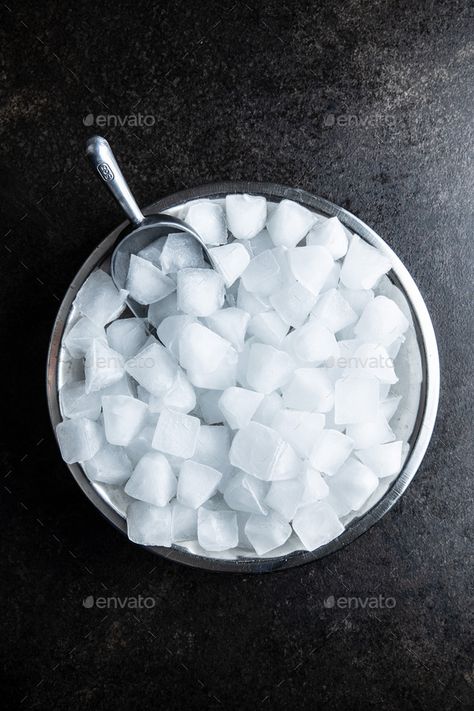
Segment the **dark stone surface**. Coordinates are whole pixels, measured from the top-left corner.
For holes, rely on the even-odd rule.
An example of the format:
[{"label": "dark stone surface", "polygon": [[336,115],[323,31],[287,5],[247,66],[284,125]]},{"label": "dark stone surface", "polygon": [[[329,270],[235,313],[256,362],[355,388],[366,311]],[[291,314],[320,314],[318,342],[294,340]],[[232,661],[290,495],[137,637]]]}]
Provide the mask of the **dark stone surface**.
[{"label": "dark stone surface", "polygon": [[[2,661],[4,706],[39,709],[171,709],[194,708],[467,709],[473,702],[470,627],[472,607],[472,277],[472,18],[467,1],[351,0],[344,2],[125,2],[8,2],[0,6],[1,86],[0,120],[1,302],[4,425],[2,429]],[[85,257],[122,216],[93,179],[83,157],[84,140],[97,130],[97,116],[109,116],[106,129],[142,205],[179,188],[224,179],[270,180],[311,190],[347,207],[375,228],[395,249],[417,281],[429,307],[439,339],[442,368],[442,397],[436,431],[425,461],[405,496],[377,526],[340,553],[305,567],[263,577],[239,577],[201,572],[158,559],[126,542],[88,503],[61,462],[49,425],[44,394],[45,359],[50,332],[61,297]],[[103,596],[157,598],[153,609],[84,608],[84,598]],[[378,607],[324,608],[323,601],[332,594],[335,598],[384,596]],[[111,125],[136,113],[153,117],[153,126]],[[91,113],[95,126],[83,125]]]}]

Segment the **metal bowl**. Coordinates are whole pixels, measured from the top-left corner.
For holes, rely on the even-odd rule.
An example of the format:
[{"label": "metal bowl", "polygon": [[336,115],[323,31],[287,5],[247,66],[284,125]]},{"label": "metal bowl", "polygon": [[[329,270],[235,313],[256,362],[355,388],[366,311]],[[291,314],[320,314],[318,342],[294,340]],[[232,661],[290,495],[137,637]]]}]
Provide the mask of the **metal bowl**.
[{"label": "metal bowl", "polygon": [[[389,510],[404,492],[419,467],[430,441],[437,412],[439,393],[439,363],[436,339],[428,311],[416,284],[398,257],[376,233],[352,214],[326,200],[303,191],[274,184],[235,182],[213,184],[182,191],[158,201],[145,210],[145,214],[158,211],[180,216],[185,203],[202,198],[223,199],[228,193],[246,193],[266,196],[270,203],[277,203],[284,198],[293,200],[323,216],[336,216],[347,228],[375,246],[391,260],[392,268],[387,276],[386,287],[397,295],[399,304],[412,321],[415,335],[407,348],[403,361],[403,381],[406,387],[404,411],[398,422],[398,430],[409,443],[409,450],[400,474],[390,479],[383,479],[381,485],[358,514],[345,522],[346,528],[338,538],[312,552],[297,550],[294,545],[286,545],[274,556],[263,558],[250,557],[251,553],[213,557],[193,546],[154,547],[148,548],[154,553],[187,565],[217,571],[249,573],[269,572],[304,564],[327,555],[346,545],[365,532]],[[58,393],[59,388],[70,377],[73,366],[62,345],[63,335],[77,316],[74,312],[73,302],[77,292],[91,271],[100,266],[107,270],[110,254],[125,223],[122,223],[103,240],[85,262],[69,287],[61,305],[54,326],[47,360],[47,393],[50,416],[54,428],[61,420]],[[126,522],[124,516],[126,497],[118,488],[90,482],[78,463],[68,466],[77,483],[101,513],[126,536]]]}]

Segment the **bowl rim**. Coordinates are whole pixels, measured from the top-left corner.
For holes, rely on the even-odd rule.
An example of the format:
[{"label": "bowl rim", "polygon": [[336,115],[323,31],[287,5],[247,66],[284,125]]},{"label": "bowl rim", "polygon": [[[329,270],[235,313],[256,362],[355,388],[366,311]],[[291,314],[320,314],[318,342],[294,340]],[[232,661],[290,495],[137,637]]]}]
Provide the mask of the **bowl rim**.
[{"label": "bowl rim", "polygon": [[[363,515],[351,521],[340,536],[314,551],[297,551],[275,558],[246,558],[228,559],[210,558],[192,553],[180,547],[143,547],[162,557],[193,567],[219,572],[250,573],[271,572],[305,564],[324,557],[346,546],[368,530],[385,515],[404,493],[419,467],[429,444],[435,423],[439,401],[440,373],[437,342],[430,316],[418,287],[399,257],[378,234],[355,215],[327,200],[301,189],[272,183],[233,181],[224,181],[185,189],[160,199],[143,210],[146,215],[171,209],[193,200],[219,198],[231,193],[245,193],[266,196],[270,201],[293,200],[312,210],[328,216],[337,216],[345,226],[375,246],[392,261],[391,280],[403,291],[411,310],[422,361],[422,378],[417,418],[414,427],[414,442],[400,473],[377,503]],[[118,237],[128,222],[124,221],[103,239],[84,262],[68,288],[59,308],[53,328],[48,351],[46,387],[49,413],[53,430],[61,420],[57,381],[61,342],[70,309],[77,292],[87,276],[109,255]],[[109,522],[126,535],[126,520],[106,502],[88,479],[79,464],[66,464],[76,482],[89,499]]]}]

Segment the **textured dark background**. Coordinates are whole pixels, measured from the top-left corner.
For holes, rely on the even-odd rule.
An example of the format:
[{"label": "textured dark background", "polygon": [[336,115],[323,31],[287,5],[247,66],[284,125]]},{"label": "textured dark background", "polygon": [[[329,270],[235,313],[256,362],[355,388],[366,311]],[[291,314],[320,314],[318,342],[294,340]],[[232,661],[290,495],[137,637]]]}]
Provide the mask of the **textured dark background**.
[{"label": "textured dark background", "polygon": [[[2,402],[7,416],[2,427],[1,516],[3,702],[8,708],[57,709],[232,708],[467,709],[474,702],[470,636],[472,605],[472,329],[473,225],[472,196],[473,23],[468,1],[352,0],[345,2],[262,1],[105,2],[14,2],[0,3],[1,90],[0,209]],[[350,209],[378,231],[399,254],[421,287],[438,335],[442,367],[442,396],[436,431],[425,461],[405,496],[380,523],[344,551],[305,567],[259,578],[204,573],[163,561],[132,545],[103,520],[79,490],[59,456],[49,425],[44,393],[45,360],[50,332],[60,301],[75,272],[100,239],[123,218],[84,164],[84,139],[98,130],[110,138],[141,205],[180,188],[222,179],[268,180],[305,188]],[[157,600],[152,610],[84,607],[85,598],[151,596]],[[324,607],[325,598],[384,596],[376,609]],[[153,125],[130,126],[134,114]]]}]

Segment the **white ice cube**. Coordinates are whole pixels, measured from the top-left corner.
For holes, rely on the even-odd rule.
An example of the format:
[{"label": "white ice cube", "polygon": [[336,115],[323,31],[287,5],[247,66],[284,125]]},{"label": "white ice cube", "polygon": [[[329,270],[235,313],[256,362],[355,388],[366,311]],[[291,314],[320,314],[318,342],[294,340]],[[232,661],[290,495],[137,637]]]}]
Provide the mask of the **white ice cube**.
[{"label": "white ice cube", "polygon": [[247,426],[238,431],[233,440],[229,454],[231,464],[248,473],[264,481],[288,479],[296,477],[301,468],[301,462],[292,448],[275,430],[255,422],[250,422]]},{"label": "white ice cube", "polygon": [[283,408],[283,402],[281,397],[277,392],[273,392],[265,396],[257,409],[253,417],[254,421],[267,426],[271,427],[274,418],[277,412]]},{"label": "white ice cube", "polygon": [[184,220],[195,229],[206,245],[218,245],[227,243],[227,228],[224,211],[221,206],[216,203],[209,200],[203,200],[191,204],[187,211]]},{"label": "white ice cube", "polygon": [[185,327],[192,323],[198,323],[197,319],[193,316],[185,315],[173,315],[163,319],[157,329],[157,334],[160,341],[170,352],[177,361],[179,357],[179,343],[181,335]]},{"label": "white ice cube", "polygon": [[178,315],[177,298],[176,290],[165,298],[149,305],[147,317],[149,322],[156,328],[158,327],[163,319],[169,316]]},{"label": "white ice cube", "polygon": [[171,506],[158,507],[141,501],[134,501],[127,508],[127,530],[129,539],[134,542],[142,545],[171,547]]},{"label": "white ice cube", "polygon": [[160,257],[160,262],[162,270],[164,274],[175,273],[184,268],[198,268],[204,266],[203,250],[200,244],[191,234],[181,232],[168,235],[164,244]]},{"label": "white ice cube", "polygon": [[135,318],[129,318],[119,319],[111,323],[106,330],[107,337],[110,347],[119,353],[126,359],[128,359],[138,352],[144,345],[148,336],[145,326],[144,319]]},{"label": "white ice cube", "polygon": [[273,242],[276,246],[295,247],[306,235],[318,218],[311,212],[294,201],[284,199],[278,205],[268,220],[267,225],[267,229],[271,237]]},{"label": "white ice cube", "polygon": [[187,314],[198,316],[208,316],[212,314],[223,306],[224,302],[225,287],[223,277],[212,269],[197,268],[195,269],[183,269],[177,273],[177,305],[180,310]]},{"label": "white ice cube", "polygon": [[218,402],[221,396],[221,392],[216,390],[205,390],[198,393],[198,400],[199,408],[203,421],[208,425],[218,424],[223,422],[223,416],[218,404]]},{"label": "white ice cube", "polygon": [[348,238],[345,229],[337,217],[331,217],[331,218],[319,220],[308,233],[306,241],[307,245],[312,245],[325,247],[331,254],[334,260],[340,259],[346,254],[348,247]]},{"label": "white ice cube", "polygon": [[244,346],[245,335],[249,321],[249,313],[239,308],[232,307],[219,310],[204,319],[205,325],[223,338],[230,342],[238,352],[242,350]]},{"label": "white ice cube", "polygon": [[328,503],[324,502],[318,502],[301,507],[297,512],[292,523],[293,529],[298,536],[306,550],[312,551],[328,543],[339,536],[344,531],[344,527],[333,508]]},{"label": "white ice cube", "polygon": [[125,308],[125,302],[127,295],[126,291],[117,289],[110,275],[99,269],[90,274],[79,290],[75,299],[74,304],[78,308],[82,315],[88,318],[98,326],[102,327],[119,316]]},{"label": "white ice cube", "polygon": [[[150,395],[150,411],[153,411],[157,405],[160,413],[163,408],[173,409],[183,413],[189,413],[196,407],[196,396],[194,388],[182,370],[178,369],[174,383],[168,392],[161,398],[156,398]],[[156,401],[161,401],[161,405]]]},{"label": "white ice cube", "polygon": [[269,295],[282,286],[283,280],[280,263],[274,250],[267,250],[252,259],[242,275],[241,280],[244,288],[249,292],[258,294],[261,298]]},{"label": "white ice cube", "polygon": [[282,437],[286,441],[291,445],[299,456],[303,458],[308,457],[320,432],[324,428],[325,418],[323,414],[305,411],[282,408],[276,412],[271,423],[271,427],[277,431]]},{"label": "white ice cube", "polygon": [[268,484],[265,482],[244,472],[238,472],[229,479],[223,492],[224,499],[228,506],[234,510],[265,515],[267,513],[267,509],[263,502],[268,490]]},{"label": "white ice cube", "polygon": [[301,499],[301,505],[304,506],[310,503],[313,503],[327,497],[329,493],[329,488],[326,482],[323,478],[320,472],[307,463],[304,468],[299,478],[303,485],[303,493]]},{"label": "white ice cube", "polygon": [[366,242],[358,236],[354,235],[351,240],[347,253],[344,259],[340,277],[343,284],[350,289],[371,289],[378,281],[382,275],[388,272],[391,268],[391,262],[381,251]]},{"label": "white ice cube", "polygon": [[92,420],[97,420],[101,411],[101,401],[99,392],[92,392],[88,394],[85,391],[85,381],[78,381],[64,384],[59,393],[60,408],[62,416],[70,418],[85,417]]},{"label": "white ice cube", "polygon": [[147,424],[141,431],[132,441],[125,450],[134,467],[142,457],[148,452],[152,450],[152,441],[156,425]]},{"label": "white ice cube", "polygon": [[222,477],[221,472],[209,466],[190,460],[186,460],[181,466],[179,473],[177,489],[177,499],[181,504],[194,509],[198,508],[207,501],[216,493],[218,485]]},{"label": "white ice cube", "polygon": [[296,282],[285,286],[273,293],[270,297],[270,303],[286,324],[295,327],[302,325],[316,302],[316,296],[304,286],[298,282]]},{"label": "white ice cube", "polygon": [[126,288],[132,298],[140,304],[147,305],[160,300],[167,296],[176,289],[174,281],[164,274],[160,269],[150,262],[135,255],[131,255],[130,260],[126,283]]},{"label": "white ice cube", "polygon": [[388,346],[405,333],[409,326],[408,320],[394,301],[381,295],[368,302],[358,322],[354,328],[354,332],[359,338],[386,346]]},{"label": "white ice cube", "polygon": [[229,353],[232,348],[229,342],[208,328],[198,323],[193,323],[185,326],[181,334],[179,344],[179,361],[182,367],[193,371],[204,372],[211,372],[215,370]]},{"label": "white ice cube", "polygon": [[197,538],[197,510],[184,506],[176,500],[173,500],[171,504],[172,517],[171,526],[171,536],[173,542],[178,542],[194,540]]},{"label": "white ice cube", "polygon": [[77,419],[66,420],[58,424],[56,428],[56,434],[61,452],[62,457],[66,463],[82,462],[91,459],[99,450],[104,442],[104,434],[102,426],[96,422],[85,418],[75,418]]},{"label": "white ice cube", "polygon": [[373,420],[378,416],[379,400],[379,381],[375,376],[361,375],[350,375],[340,379],[335,384],[335,422],[338,424],[350,424]]},{"label": "white ice cube", "polygon": [[148,406],[141,401],[132,397],[119,395],[117,396],[106,396],[102,397],[102,405],[103,409],[105,433],[107,441],[111,444],[123,446],[128,446],[145,425],[148,410]]},{"label": "white ice cube", "polygon": [[236,242],[209,249],[210,257],[215,268],[221,275],[227,287],[229,287],[239,278],[249,265],[250,261],[250,257],[244,246]]},{"label": "white ice cube", "polygon": [[174,384],[177,371],[177,365],[173,358],[162,345],[157,342],[151,342],[137,354],[126,362],[125,367],[127,372],[143,387],[153,395],[161,397],[167,393]]},{"label": "white ice cube", "polygon": [[296,329],[291,335],[290,341],[292,350],[295,356],[302,361],[308,362],[320,363],[338,354],[338,349],[337,342],[333,333],[326,325],[315,318],[311,318],[308,322]]},{"label": "white ice cube", "polygon": [[230,347],[223,359],[215,370],[209,371],[192,367],[188,368],[187,373],[190,382],[195,386],[203,389],[222,390],[236,385],[237,379],[237,370],[239,361],[239,357],[234,348]]},{"label": "white ice cube", "polygon": [[386,443],[395,440],[395,436],[386,419],[383,414],[379,414],[374,420],[355,424],[348,424],[346,427],[346,434],[353,440],[355,449],[365,449],[380,444]]},{"label": "white ice cube", "polygon": [[295,366],[294,361],[289,354],[284,351],[279,350],[267,344],[253,343],[250,348],[247,366],[247,381],[252,388],[262,393],[267,394],[279,388],[291,379]]},{"label": "white ice cube", "polygon": [[309,458],[311,464],[315,469],[333,477],[350,455],[353,449],[353,443],[351,439],[337,430],[325,429],[318,436],[310,453]]},{"label": "white ice cube", "polygon": [[344,502],[354,511],[358,511],[377,487],[379,482],[377,477],[371,469],[351,456],[342,466],[334,477],[330,479],[329,484],[331,493]]},{"label": "white ice cube", "polygon": [[264,229],[267,216],[267,205],[265,197],[255,196],[245,194],[237,195],[227,195],[225,203],[226,209],[227,224],[230,231],[237,239],[250,240]]},{"label": "white ice cube", "polygon": [[394,369],[394,360],[383,346],[373,343],[364,343],[356,348],[351,359],[351,371],[355,373],[371,375],[377,377],[380,382],[392,384],[396,383],[398,379]]},{"label": "white ice cube", "polygon": [[85,356],[84,370],[85,372],[85,388],[87,393],[98,391],[117,382],[123,378],[125,372],[124,361],[122,355],[115,351],[102,341],[98,339],[94,339]]},{"label": "white ice cube", "polygon": [[266,229],[263,229],[254,237],[248,240],[245,240],[242,242],[248,251],[251,258],[252,258],[264,251],[272,249],[274,245],[268,232]]},{"label": "white ice cube", "polygon": [[94,339],[98,339],[105,343],[106,341],[106,335],[103,326],[98,326],[86,317],[81,317],[70,329],[64,339],[64,343],[67,349],[73,358],[80,358],[84,356]]},{"label": "white ice cube", "polygon": [[198,510],[198,541],[200,546],[205,550],[212,552],[219,552],[234,548],[238,545],[238,529],[236,513],[232,511],[218,510],[213,511],[203,507]]},{"label": "white ice cube", "polygon": [[245,535],[259,556],[262,556],[275,549],[280,547],[287,541],[291,534],[291,528],[289,524],[276,513],[270,512],[266,516],[258,515],[251,515],[248,519],[245,525]]},{"label": "white ice cube", "polygon": [[261,342],[278,348],[289,329],[289,325],[285,323],[276,311],[272,310],[256,314],[249,321],[248,332]]},{"label": "white ice cube", "polygon": [[224,425],[214,426],[201,425],[195,452],[192,458],[197,462],[213,467],[221,471],[229,467],[229,453],[231,434],[228,427]]},{"label": "white ice cube", "polygon": [[151,243],[139,251],[137,255],[138,256],[151,262],[156,266],[161,267],[161,262],[160,260],[162,251],[167,238],[166,236],[162,236],[155,240]]},{"label": "white ice cube", "polygon": [[304,246],[294,248],[288,250],[288,260],[291,271],[295,279],[313,294],[318,295],[329,275],[333,266],[333,259],[329,251],[323,247],[315,246]]},{"label": "white ice cube", "polygon": [[231,429],[239,429],[245,426],[249,423],[258,407],[263,399],[263,394],[239,387],[231,387],[224,390],[219,401],[219,407]]},{"label": "white ice cube", "polygon": [[312,315],[334,333],[339,331],[356,322],[358,317],[347,301],[343,297],[338,289],[333,288],[328,290],[321,294],[312,311]]},{"label": "white ice cube", "polygon": [[372,289],[350,289],[340,286],[339,292],[350,306],[357,316],[360,316],[368,302],[374,298],[374,293]]},{"label": "white ice cube", "polygon": [[332,408],[334,404],[334,388],[326,368],[300,368],[295,370],[292,379],[282,389],[283,401],[286,406],[292,409],[314,411],[324,413],[329,412]]},{"label": "white ice cube", "polygon": [[378,444],[356,452],[357,457],[375,473],[380,478],[394,475],[400,472],[402,464],[402,457],[403,441],[395,441],[390,443]]},{"label": "white ice cube", "polygon": [[379,411],[386,419],[389,422],[396,412],[402,399],[402,396],[393,396],[381,401],[379,407]]},{"label": "white ice cube", "polygon": [[301,503],[304,487],[302,483],[298,478],[285,481],[273,481],[263,502],[270,508],[277,513],[286,521],[291,521],[295,514]]},{"label": "white ice cube", "polygon": [[184,458],[188,458],[192,457],[196,449],[199,434],[200,422],[198,418],[185,414],[167,409],[164,409],[160,414],[153,438],[152,444],[153,448],[165,453]]},{"label": "white ice cube", "polygon": [[159,452],[149,452],[143,456],[137,464],[132,474],[125,487],[125,493],[134,498],[157,506],[166,506],[169,502],[176,494],[177,482],[175,475],[168,461],[164,455]]},{"label": "white ice cube", "polygon": [[91,458],[83,463],[83,468],[89,480],[117,486],[123,485],[128,480],[132,473],[132,463],[125,450],[122,447],[106,444]]}]

